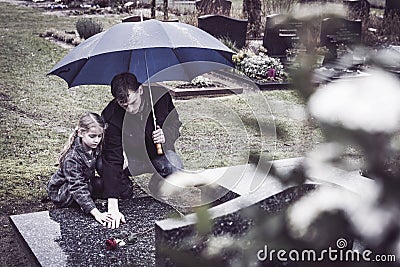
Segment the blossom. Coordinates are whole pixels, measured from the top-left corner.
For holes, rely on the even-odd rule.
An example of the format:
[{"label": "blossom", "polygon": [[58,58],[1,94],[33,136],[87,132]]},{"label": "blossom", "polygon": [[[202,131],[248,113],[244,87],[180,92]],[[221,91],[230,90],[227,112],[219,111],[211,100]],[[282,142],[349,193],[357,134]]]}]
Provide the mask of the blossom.
[{"label": "blossom", "polygon": [[334,126],[341,126],[347,129],[354,130],[362,130],[368,132],[375,133],[386,132],[390,133],[394,132],[400,128],[400,105],[397,103],[400,98],[400,82],[390,74],[379,70],[375,70],[368,73],[368,76],[349,79],[331,83],[315,92],[310,98],[308,105],[311,115],[321,122]]},{"label": "blossom", "polygon": [[271,78],[275,77],[276,73],[276,70],[272,68],[270,68],[269,70],[268,68],[267,75],[269,77],[273,77]]},{"label": "blossom", "polygon": [[109,250],[115,250],[117,247],[117,242],[114,238],[111,238],[107,239],[105,243],[106,245],[106,249]]},{"label": "blossom", "polygon": [[303,237],[312,232],[312,224],[318,217],[321,213],[331,211],[340,210],[344,211],[350,222],[361,236],[374,243],[379,242],[384,235],[384,233],[391,221],[396,220],[395,211],[388,209],[383,209],[378,206],[380,187],[371,182],[362,186],[364,194],[356,194],[340,187],[322,186],[318,189],[305,196],[297,202],[289,209],[288,216],[289,223],[291,227],[290,229],[295,236]]},{"label": "blossom", "polygon": [[109,250],[114,250],[119,246],[121,247],[126,245],[126,242],[122,239],[114,238],[110,238],[105,242],[106,244],[106,249]]}]

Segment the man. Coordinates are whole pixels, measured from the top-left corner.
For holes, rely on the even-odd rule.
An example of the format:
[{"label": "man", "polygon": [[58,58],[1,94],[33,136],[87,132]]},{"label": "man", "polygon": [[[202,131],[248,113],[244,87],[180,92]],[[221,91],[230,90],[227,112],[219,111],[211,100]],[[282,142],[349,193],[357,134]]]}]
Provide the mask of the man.
[{"label": "man", "polygon": [[[125,221],[124,215],[118,209],[118,198],[128,198],[132,196],[132,182],[128,175],[136,175],[148,172],[153,172],[165,177],[183,167],[179,156],[175,153],[174,144],[178,137],[181,124],[170,95],[167,91],[155,87],[152,91],[157,126],[155,130],[149,92],[139,83],[134,75],[130,73],[122,73],[114,77],[111,83],[111,92],[114,98],[103,111],[102,115],[108,125],[105,132],[102,154],[102,161],[101,174],[104,185],[104,197],[108,198],[108,211],[114,219],[112,223],[108,223],[108,228],[118,228],[120,223]],[[164,151],[162,155],[158,155],[155,144],[161,144]]]}]

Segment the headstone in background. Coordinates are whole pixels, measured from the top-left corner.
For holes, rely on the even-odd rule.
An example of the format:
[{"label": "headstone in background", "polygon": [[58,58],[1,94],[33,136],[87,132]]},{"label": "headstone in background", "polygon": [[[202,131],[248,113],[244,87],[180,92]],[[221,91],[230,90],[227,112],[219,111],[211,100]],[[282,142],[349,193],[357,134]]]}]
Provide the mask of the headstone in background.
[{"label": "headstone in background", "polygon": [[337,50],[339,46],[345,46],[350,47],[357,44],[361,43],[362,24],[361,20],[357,20],[353,21],[341,18],[327,18],[322,21],[321,26],[320,45],[328,48],[329,52],[325,58],[329,60],[337,58]]},{"label": "headstone in background", "polygon": [[371,7],[383,9],[385,6],[385,1],[387,0],[368,0],[368,1],[371,6]]},{"label": "headstone in background", "polygon": [[285,57],[287,49],[293,48],[294,44],[298,42],[299,38],[298,34],[299,30],[303,27],[303,23],[299,21],[284,21],[285,18],[284,15],[275,14],[267,16],[263,41],[263,45],[267,50],[267,55],[275,57]]},{"label": "headstone in background", "polygon": [[343,3],[347,6],[349,10],[349,14],[351,18],[366,19],[370,18],[369,17],[370,9],[370,3],[366,0],[344,0]]},{"label": "headstone in background", "polygon": [[234,43],[237,48],[241,48],[244,47],[246,41],[247,25],[248,21],[244,19],[236,19],[220,15],[206,15],[198,17],[198,27],[203,30],[207,32],[217,38],[225,38],[229,40]]},{"label": "headstone in background", "polygon": [[[122,22],[140,22],[142,21],[142,17],[138,15],[134,15],[136,16],[130,16],[122,19]],[[149,20],[151,19],[147,17],[143,17],[143,21],[148,20]]]},{"label": "headstone in background", "polygon": [[399,18],[400,16],[400,1],[398,0],[386,0],[385,8],[385,12],[384,14],[385,18],[390,17],[397,15]]},{"label": "headstone in background", "polygon": [[325,3],[328,1],[326,0],[299,0],[299,2],[303,4],[314,3]]},{"label": "headstone in background", "polygon": [[211,0],[213,1],[207,0],[199,0],[195,2],[196,8],[196,9],[199,13],[199,15],[214,14],[218,14],[228,16],[230,15],[230,12],[232,3],[231,1],[223,0]]}]

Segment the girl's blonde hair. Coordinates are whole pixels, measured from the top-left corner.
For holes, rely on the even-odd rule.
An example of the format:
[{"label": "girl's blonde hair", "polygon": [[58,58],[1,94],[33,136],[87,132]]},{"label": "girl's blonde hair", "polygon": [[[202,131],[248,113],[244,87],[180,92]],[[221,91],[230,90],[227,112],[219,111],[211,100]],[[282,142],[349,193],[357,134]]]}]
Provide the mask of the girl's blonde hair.
[{"label": "girl's blonde hair", "polygon": [[[80,131],[82,132],[89,131],[90,128],[95,127],[99,127],[103,129],[107,128],[106,127],[106,124],[104,120],[101,116],[96,113],[88,112],[81,116],[78,123],[77,127],[75,129],[70,135],[68,140],[64,146],[60,154],[58,161],[59,164],[62,164],[67,153],[69,151],[73,144],[75,139],[78,135],[79,130]],[[102,136],[102,139],[100,145],[100,150],[104,138]],[[103,134],[104,136],[104,131]]]}]

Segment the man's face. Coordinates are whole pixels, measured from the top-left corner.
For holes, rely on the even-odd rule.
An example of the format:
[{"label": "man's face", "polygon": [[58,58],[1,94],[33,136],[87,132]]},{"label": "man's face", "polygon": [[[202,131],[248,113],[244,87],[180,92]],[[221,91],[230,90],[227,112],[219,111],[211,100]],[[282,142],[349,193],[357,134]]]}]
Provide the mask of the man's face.
[{"label": "man's face", "polygon": [[128,90],[128,98],[126,102],[124,102],[118,101],[118,104],[129,113],[134,114],[138,113],[140,108],[141,102],[142,101],[141,97],[143,93],[143,89],[141,85],[136,91],[130,90]]}]

